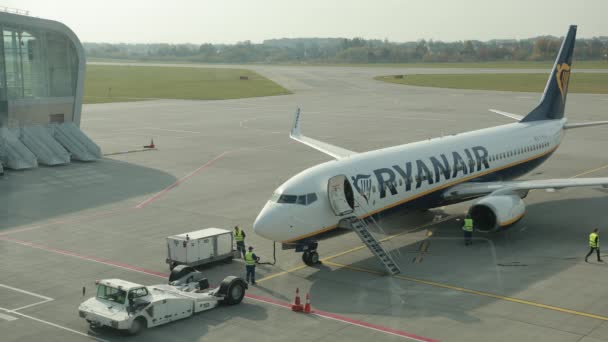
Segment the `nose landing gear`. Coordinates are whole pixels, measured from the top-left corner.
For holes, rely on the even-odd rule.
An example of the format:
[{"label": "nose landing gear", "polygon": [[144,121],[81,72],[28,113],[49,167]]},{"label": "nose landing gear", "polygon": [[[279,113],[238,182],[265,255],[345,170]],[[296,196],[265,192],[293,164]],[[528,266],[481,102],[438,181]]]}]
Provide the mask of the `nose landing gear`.
[{"label": "nose landing gear", "polygon": [[309,266],[313,266],[322,263],[319,259],[319,254],[317,253],[318,243],[316,242],[310,242],[308,243],[301,243],[296,246],[296,252],[303,252],[302,260],[305,264]]},{"label": "nose landing gear", "polygon": [[302,259],[305,264],[309,266],[312,266],[320,263],[319,258],[319,254],[315,251],[305,251],[302,256]]}]

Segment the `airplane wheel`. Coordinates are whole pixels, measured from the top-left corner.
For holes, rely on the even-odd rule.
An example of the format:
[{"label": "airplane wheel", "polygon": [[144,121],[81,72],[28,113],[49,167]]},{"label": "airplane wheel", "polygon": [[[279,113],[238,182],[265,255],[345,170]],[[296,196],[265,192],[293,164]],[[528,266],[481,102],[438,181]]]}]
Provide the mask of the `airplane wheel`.
[{"label": "airplane wheel", "polygon": [[303,261],[306,265],[311,266],[312,266],[319,263],[319,255],[316,251],[310,252],[311,251],[307,251],[303,253],[302,258]]},{"label": "airplane wheel", "polygon": [[316,252],[311,252],[311,260],[313,264],[318,264],[320,263],[319,258],[319,254],[315,251]]}]

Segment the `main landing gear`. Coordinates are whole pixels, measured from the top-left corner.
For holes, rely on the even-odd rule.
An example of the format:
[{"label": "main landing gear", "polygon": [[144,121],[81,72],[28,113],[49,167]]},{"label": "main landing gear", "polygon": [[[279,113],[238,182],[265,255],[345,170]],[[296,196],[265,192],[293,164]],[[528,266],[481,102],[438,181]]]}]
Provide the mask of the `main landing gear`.
[{"label": "main landing gear", "polygon": [[314,242],[315,243],[311,243],[303,245],[299,248],[296,248],[296,252],[303,252],[302,259],[302,260],[305,264],[309,266],[313,266],[321,263],[319,259],[319,255],[317,252],[318,243]]}]

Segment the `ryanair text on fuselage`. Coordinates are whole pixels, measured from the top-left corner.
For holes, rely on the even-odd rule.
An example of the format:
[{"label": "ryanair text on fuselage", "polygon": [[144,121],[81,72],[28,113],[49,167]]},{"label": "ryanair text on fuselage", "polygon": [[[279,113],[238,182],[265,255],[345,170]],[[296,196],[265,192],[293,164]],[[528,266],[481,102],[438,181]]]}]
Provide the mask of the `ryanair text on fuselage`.
[{"label": "ryanair text on fuselage", "polygon": [[[482,146],[475,146],[470,149],[466,148],[464,150],[465,159],[462,153],[457,151],[451,152],[451,156],[448,154],[441,154],[438,156],[432,156],[427,159],[418,159],[414,161],[408,161],[400,165],[393,165],[392,168],[381,168],[373,170],[375,176],[379,187],[379,198],[385,198],[387,188],[393,196],[398,193],[398,188],[396,180],[399,175],[403,180],[403,190],[410,191],[414,183],[415,189],[419,189],[424,181],[428,182],[429,186],[442,180],[447,180],[458,177],[459,173],[463,175],[467,175],[474,172],[489,168],[488,157],[488,152],[486,148]],[[355,189],[367,199],[369,198],[369,193],[361,181],[369,177],[366,175],[357,175],[357,177],[352,177]],[[415,177],[413,172],[415,167]]]}]

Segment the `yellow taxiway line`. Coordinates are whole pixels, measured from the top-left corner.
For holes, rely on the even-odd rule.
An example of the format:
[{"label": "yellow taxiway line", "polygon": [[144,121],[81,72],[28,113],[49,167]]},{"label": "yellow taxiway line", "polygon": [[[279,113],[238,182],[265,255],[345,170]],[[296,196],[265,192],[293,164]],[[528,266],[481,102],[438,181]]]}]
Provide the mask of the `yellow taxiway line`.
[{"label": "yellow taxiway line", "polygon": [[[528,300],[505,296],[487,292],[474,290],[442,283],[421,279],[400,275],[394,275],[393,278],[395,278],[407,281],[456,291],[469,294],[512,302],[540,308],[580,316],[596,319],[604,321],[608,321],[608,317],[560,307],[540,303]],[[359,272],[363,272],[378,275],[386,275],[386,273],[374,270],[342,264],[330,261],[324,263],[339,268],[343,268]]]},{"label": "yellow taxiway line", "polygon": [[[388,236],[380,240],[380,242],[384,242],[406,234],[411,233],[424,228],[440,223],[447,221],[458,216],[459,215],[452,215],[445,218],[441,220],[434,222],[430,222],[396,234]],[[258,283],[262,282],[284,275],[298,271],[307,267],[307,265],[300,265],[290,269],[272,274],[268,276],[261,278],[256,281]],[[341,256],[349,254],[362,249],[366,249],[366,245],[360,245],[344,251],[330,256],[319,260],[323,263]],[[428,232],[426,236],[430,236]]]},{"label": "yellow taxiway line", "polygon": [[604,169],[608,168],[608,164],[605,165],[591,170],[590,170],[583,172],[569,178],[575,178],[591,173]]}]

